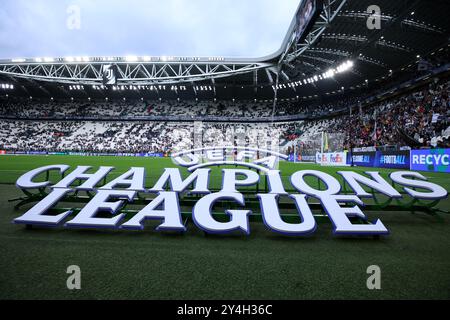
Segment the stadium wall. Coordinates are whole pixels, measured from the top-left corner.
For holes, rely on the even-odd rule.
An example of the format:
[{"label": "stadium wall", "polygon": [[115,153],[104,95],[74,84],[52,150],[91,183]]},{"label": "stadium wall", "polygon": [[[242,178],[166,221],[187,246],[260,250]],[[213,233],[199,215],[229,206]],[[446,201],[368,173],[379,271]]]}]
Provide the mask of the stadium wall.
[{"label": "stadium wall", "polygon": [[[379,151],[356,152],[340,153],[325,153],[321,156],[318,152],[315,162],[319,165],[321,160],[325,161],[324,165],[331,165],[342,166],[351,165],[359,167],[394,169],[401,169],[417,171],[431,172],[450,173],[450,149],[424,149],[420,150]],[[302,160],[302,155],[297,156],[291,153],[288,162],[313,162],[309,160]],[[341,160],[337,161],[336,159],[340,159],[344,154],[347,161]]]}]

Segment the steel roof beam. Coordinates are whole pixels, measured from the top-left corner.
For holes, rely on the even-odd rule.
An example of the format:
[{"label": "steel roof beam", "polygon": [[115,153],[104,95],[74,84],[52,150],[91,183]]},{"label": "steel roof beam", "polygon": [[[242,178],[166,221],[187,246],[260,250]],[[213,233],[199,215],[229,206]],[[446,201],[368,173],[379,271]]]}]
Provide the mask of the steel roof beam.
[{"label": "steel roof beam", "polygon": [[[178,63],[174,64],[168,63],[145,64],[142,63],[138,64],[113,64],[117,71],[117,85],[147,85],[187,83],[228,77],[252,72],[271,67],[274,64],[266,63],[240,63],[226,64],[222,63],[214,64],[210,63],[206,64]],[[32,63],[25,63],[9,64],[0,64],[0,74],[15,77],[49,82],[69,84],[100,85],[103,83],[102,69],[103,63],[85,63],[81,64],[67,63],[44,63],[40,64]]]}]

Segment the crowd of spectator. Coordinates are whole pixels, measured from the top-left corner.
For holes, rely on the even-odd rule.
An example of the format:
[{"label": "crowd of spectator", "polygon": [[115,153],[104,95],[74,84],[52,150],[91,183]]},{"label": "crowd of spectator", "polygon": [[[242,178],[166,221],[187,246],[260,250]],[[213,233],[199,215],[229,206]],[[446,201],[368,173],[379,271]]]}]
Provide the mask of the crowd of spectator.
[{"label": "crowd of spectator", "polygon": [[11,97],[0,99],[0,117],[9,119],[58,120],[72,119],[83,120],[115,120],[119,119],[134,120],[147,120],[153,117],[166,117],[168,121],[176,120],[180,117],[195,118],[201,118],[207,120],[211,117],[269,119],[273,117],[298,115],[315,116],[328,113],[342,107],[345,103],[335,104],[312,105],[295,101],[278,101],[274,112],[273,102],[258,102],[250,101],[242,102],[222,101],[218,102],[206,101],[108,101],[96,101],[82,102],[72,101],[68,102],[52,101],[45,101],[22,98]]},{"label": "crowd of spectator", "polygon": [[[280,147],[288,153],[296,147],[319,151],[322,131],[328,133],[339,149],[388,146],[403,147],[449,147],[450,129],[449,125],[450,111],[450,81],[432,82],[427,87],[369,106],[360,105],[359,109],[347,110],[347,115],[331,116],[321,119],[301,121],[256,123],[208,122],[206,115],[215,115],[261,119],[272,116],[272,103],[221,103],[209,104],[205,102],[129,102],[63,103],[42,103],[19,99],[0,100],[0,150],[25,151],[56,151],[127,153],[156,152],[164,153],[203,146],[229,145],[234,144],[271,149]],[[144,121],[138,116],[162,114],[170,116],[183,115],[205,115],[205,121]],[[341,102],[334,105],[325,105],[314,112],[329,113],[344,108],[347,103]],[[292,104],[280,103],[277,109],[288,113],[303,112],[301,108],[296,111]],[[96,121],[95,117],[101,117],[103,121]],[[138,117],[132,121],[126,117]]]},{"label": "crowd of spectator", "polygon": [[450,82],[445,81],[440,83],[432,83],[427,87],[404,96],[372,106],[362,113],[357,113],[347,117],[336,119],[334,127],[342,126],[346,131],[346,147],[391,146],[411,145],[418,147],[450,147],[449,141],[450,131],[450,102],[449,98]]},{"label": "crowd of spectator", "polygon": [[104,122],[82,121],[45,121],[4,120],[0,122],[0,150],[13,151],[34,151],[71,152],[102,153],[168,153],[206,146],[225,146],[236,145],[271,149],[278,148],[283,142],[287,132],[293,128],[293,123],[261,124],[208,123],[178,122]]}]

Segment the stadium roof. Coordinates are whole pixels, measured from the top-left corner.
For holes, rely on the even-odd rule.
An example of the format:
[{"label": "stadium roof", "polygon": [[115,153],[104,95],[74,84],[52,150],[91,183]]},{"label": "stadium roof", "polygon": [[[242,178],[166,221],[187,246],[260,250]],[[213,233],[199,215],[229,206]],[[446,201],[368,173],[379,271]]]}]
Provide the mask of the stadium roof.
[{"label": "stadium roof", "polygon": [[315,45],[311,46],[297,59],[291,64],[296,68],[288,72],[289,76],[295,79],[304,75],[309,75],[336,65],[340,61],[347,59],[354,60],[356,64],[353,72],[354,78],[361,82],[367,79],[371,80],[388,74],[390,70],[396,70],[416,61],[448,43],[450,34],[450,21],[448,17],[450,10],[450,2],[444,0],[428,1],[424,0],[402,1],[381,0],[376,2],[381,10],[381,30],[370,30],[367,26],[367,21],[369,17],[367,10],[374,2],[369,0],[358,0],[356,1],[347,1],[333,22],[328,26]]},{"label": "stadium roof", "polygon": [[[153,79],[146,83],[133,82],[117,84],[116,90],[107,90],[96,83],[83,83],[77,79],[48,83],[39,78],[27,77],[20,79],[15,74],[5,75],[5,70],[13,70],[17,72],[37,70],[45,75],[57,73],[62,64],[56,61],[30,64],[26,63],[10,63],[8,68],[0,65],[1,81],[15,84],[15,88],[21,90],[21,94],[63,97],[107,97],[111,95],[125,96],[132,95],[153,99],[157,98],[170,99],[191,99],[197,97],[201,99],[270,99],[274,97],[274,88],[278,88],[278,98],[315,98],[343,91],[348,88],[356,88],[390,76],[409,66],[416,64],[422,57],[427,57],[442,48],[448,49],[450,26],[448,15],[450,11],[450,2],[443,0],[409,0],[404,1],[380,0],[376,2],[381,10],[381,29],[370,30],[366,25],[370,15],[367,10],[373,3],[369,0],[324,0],[324,9],[305,41],[298,44],[289,42],[296,21],[291,22],[290,33],[285,37],[286,51],[278,56],[265,61],[238,61],[226,58],[210,57],[182,60],[175,57],[153,57],[147,63],[157,70],[150,75],[161,75],[161,79]],[[126,70],[130,69],[129,75],[148,72],[137,68],[136,62],[124,60],[115,62]],[[325,73],[331,69],[335,70],[350,60],[353,65],[347,72],[324,78]],[[93,70],[104,62],[100,59],[89,62]],[[187,72],[192,73],[192,78],[182,77]],[[54,67],[46,69],[45,64]],[[91,72],[95,77],[95,69]],[[175,77],[180,70],[179,77]]]}]

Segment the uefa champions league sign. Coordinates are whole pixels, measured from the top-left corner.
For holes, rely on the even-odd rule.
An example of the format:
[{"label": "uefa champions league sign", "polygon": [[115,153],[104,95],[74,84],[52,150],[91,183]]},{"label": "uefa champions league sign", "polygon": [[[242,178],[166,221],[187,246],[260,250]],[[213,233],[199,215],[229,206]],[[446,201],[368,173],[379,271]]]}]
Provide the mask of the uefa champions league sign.
[{"label": "uefa champions league sign", "polygon": [[[385,235],[390,233],[381,220],[365,224],[353,224],[351,218],[367,219],[361,208],[364,206],[363,198],[371,198],[375,194],[367,192],[368,188],[391,199],[402,199],[402,195],[393,185],[401,186],[403,194],[419,200],[437,200],[447,198],[448,192],[440,186],[430,182],[419,173],[408,171],[392,172],[389,177],[390,181],[385,180],[378,172],[372,171],[364,175],[350,171],[337,172],[353,191],[352,195],[342,195],[342,184],[334,177],[324,172],[315,170],[300,170],[290,176],[290,184],[297,191],[293,194],[288,194],[283,183],[280,171],[276,169],[280,159],[286,160],[286,156],[266,150],[234,147],[196,149],[175,154],[171,157],[176,165],[187,168],[191,175],[184,179],[179,168],[166,168],[153,187],[145,186],[146,172],[145,168],[135,167],[108,183],[100,185],[114,169],[113,167],[100,167],[95,173],[88,173],[91,167],[87,166],[79,166],[66,175],[70,168],[68,165],[52,165],[35,169],[21,176],[17,181],[17,187],[29,193],[33,190],[49,190],[38,203],[22,216],[14,220],[15,224],[35,225],[52,227],[63,226],[67,228],[97,228],[143,230],[145,221],[150,219],[160,221],[158,231],[187,231],[181,215],[180,200],[186,194],[199,196],[192,210],[192,219],[197,227],[207,233],[220,233],[241,232],[248,235],[252,231],[249,222],[250,210],[245,209],[246,201],[239,188],[259,185],[262,173],[268,181],[268,192],[256,194],[264,223],[268,229],[274,232],[294,236],[302,236],[312,234],[316,229],[316,222],[308,201],[311,197],[318,200],[334,226],[334,235]],[[71,210],[52,216],[47,212],[67,196],[83,191],[96,193],[75,217]],[[289,197],[295,203],[297,212],[301,219],[300,223],[285,223],[279,208],[280,197]],[[139,194],[154,194],[154,198],[141,210],[128,220],[121,210],[126,204],[133,204]],[[221,189],[217,192],[211,192],[209,186],[212,166],[236,165],[233,169],[223,168]],[[241,209],[225,210],[228,217],[226,222],[216,220],[212,211],[214,205],[224,201],[235,203]],[[62,179],[52,186],[50,181],[36,182],[37,176],[56,170],[62,175]],[[321,181],[325,188],[315,188],[306,182],[306,177],[313,177]],[[107,211],[112,217],[98,214]],[[75,181],[81,181],[80,185],[74,186]]]}]

